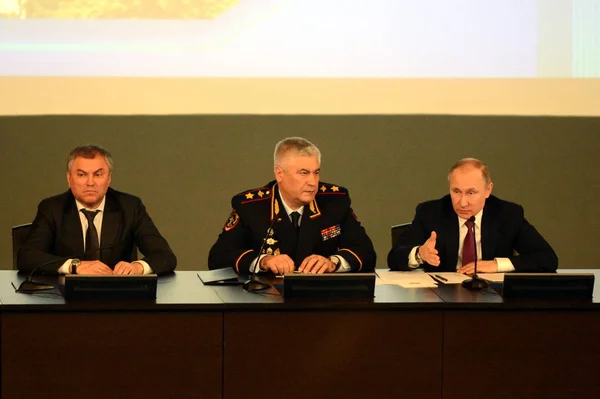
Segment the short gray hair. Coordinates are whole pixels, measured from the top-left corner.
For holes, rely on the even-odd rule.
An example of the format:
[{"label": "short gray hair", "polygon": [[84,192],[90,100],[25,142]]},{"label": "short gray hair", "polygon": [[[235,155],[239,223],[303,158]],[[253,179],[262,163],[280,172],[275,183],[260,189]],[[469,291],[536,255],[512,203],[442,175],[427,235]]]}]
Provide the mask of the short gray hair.
[{"label": "short gray hair", "polygon": [[289,137],[278,142],[275,147],[274,154],[274,167],[280,166],[280,162],[282,157],[291,152],[297,155],[312,156],[316,156],[318,160],[319,166],[321,163],[321,153],[317,146],[311,142],[301,137]]},{"label": "short gray hair", "polygon": [[455,163],[451,168],[448,174],[448,181],[450,182],[451,175],[454,170],[461,168],[468,165],[480,170],[483,178],[487,187],[492,181],[491,176],[487,166],[483,162],[478,159],[474,158],[463,158]]},{"label": "short gray hair", "polygon": [[67,160],[67,172],[69,172],[76,158],[80,157],[88,159],[93,159],[97,155],[103,156],[107,162],[110,172],[112,172],[114,163],[111,154],[107,150],[100,146],[96,145],[86,145],[74,148],[69,154]]}]

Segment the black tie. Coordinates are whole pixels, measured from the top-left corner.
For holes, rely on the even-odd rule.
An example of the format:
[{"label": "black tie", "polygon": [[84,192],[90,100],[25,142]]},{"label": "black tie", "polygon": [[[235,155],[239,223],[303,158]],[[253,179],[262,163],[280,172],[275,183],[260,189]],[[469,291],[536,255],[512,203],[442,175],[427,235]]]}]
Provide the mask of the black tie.
[{"label": "black tie", "polygon": [[298,234],[299,226],[299,220],[301,216],[299,212],[295,211],[291,213],[292,220],[292,224],[296,233],[296,235]]},{"label": "black tie", "polygon": [[99,259],[99,248],[100,250],[99,242],[98,233],[93,221],[95,217],[100,211],[90,211],[83,209],[81,210],[87,219],[88,223],[88,227],[86,233],[86,240],[85,249],[84,260],[95,260]]},{"label": "black tie", "polygon": [[290,254],[290,257],[294,260],[296,260],[296,255],[298,243],[299,233],[299,220],[301,216],[299,212],[295,211],[290,214],[292,218],[292,225],[294,229],[294,238],[295,242],[293,248],[293,253]]}]

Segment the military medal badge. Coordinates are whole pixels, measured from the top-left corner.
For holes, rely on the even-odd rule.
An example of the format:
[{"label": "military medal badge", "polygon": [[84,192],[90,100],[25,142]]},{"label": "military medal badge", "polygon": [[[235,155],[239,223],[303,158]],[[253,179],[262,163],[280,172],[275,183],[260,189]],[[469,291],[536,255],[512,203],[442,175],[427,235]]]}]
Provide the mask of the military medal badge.
[{"label": "military medal badge", "polygon": [[325,241],[340,235],[341,233],[341,226],[338,224],[321,230],[322,241]]}]

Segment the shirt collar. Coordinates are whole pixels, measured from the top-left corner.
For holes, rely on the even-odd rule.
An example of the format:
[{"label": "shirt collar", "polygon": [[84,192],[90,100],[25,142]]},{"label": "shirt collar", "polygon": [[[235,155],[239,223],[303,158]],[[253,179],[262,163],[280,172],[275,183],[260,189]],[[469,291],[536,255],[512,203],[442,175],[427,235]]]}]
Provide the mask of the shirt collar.
[{"label": "shirt collar", "polygon": [[304,206],[300,207],[300,208],[295,210],[290,207],[284,200],[282,195],[280,195],[280,198],[283,206],[285,210],[287,215],[289,216],[292,212],[296,211],[302,216],[304,208]]},{"label": "shirt collar", "polygon": [[[480,226],[481,226],[481,222],[483,214],[483,207],[479,213],[475,215],[475,225]],[[458,219],[459,225],[460,226],[462,227],[468,219],[461,218],[461,217],[457,215]]]},{"label": "shirt collar", "polygon": [[92,211],[96,211],[104,212],[106,196],[104,196],[99,206],[95,209],[91,209],[85,206],[77,200],[76,201],[77,210],[80,211],[82,210],[80,209],[84,209]]}]

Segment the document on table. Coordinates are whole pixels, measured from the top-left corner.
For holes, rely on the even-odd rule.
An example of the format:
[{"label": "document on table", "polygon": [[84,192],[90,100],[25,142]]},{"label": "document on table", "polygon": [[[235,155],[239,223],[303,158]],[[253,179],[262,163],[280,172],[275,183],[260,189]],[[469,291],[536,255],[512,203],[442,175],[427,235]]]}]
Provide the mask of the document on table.
[{"label": "document on table", "polygon": [[405,288],[434,288],[438,285],[428,274],[416,271],[399,272],[381,271],[377,270],[378,277],[376,281],[376,285],[386,285],[384,284],[398,285]]},{"label": "document on table", "polygon": [[[399,272],[386,270],[376,270],[377,276],[376,285],[382,285],[389,284],[398,285],[407,288],[434,288],[441,284],[459,284],[472,277],[460,273],[452,272],[446,272],[426,273],[421,270]],[[480,273],[478,276],[491,282],[503,282],[504,277],[504,273]]]},{"label": "document on table", "polygon": [[503,282],[505,273],[478,273],[478,276],[482,278],[491,282],[498,282],[502,283]]}]

